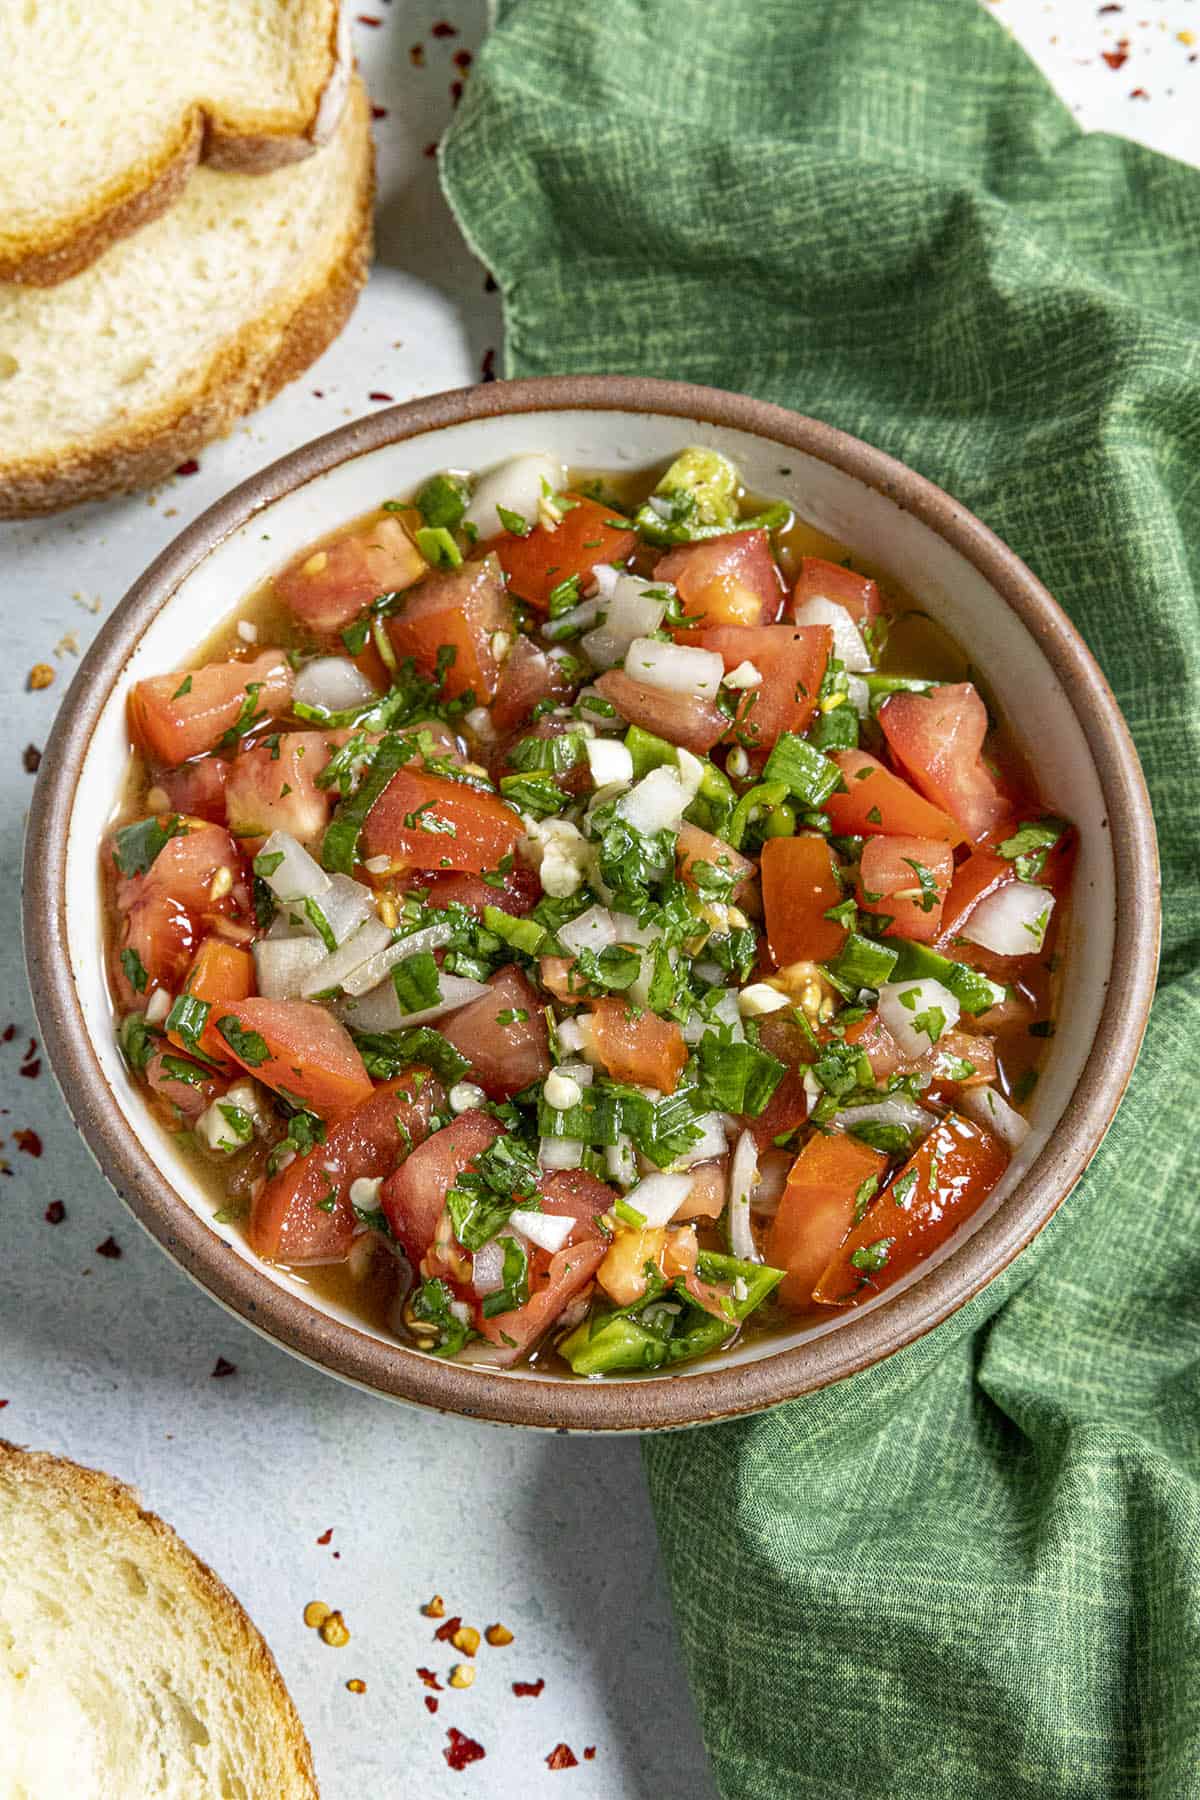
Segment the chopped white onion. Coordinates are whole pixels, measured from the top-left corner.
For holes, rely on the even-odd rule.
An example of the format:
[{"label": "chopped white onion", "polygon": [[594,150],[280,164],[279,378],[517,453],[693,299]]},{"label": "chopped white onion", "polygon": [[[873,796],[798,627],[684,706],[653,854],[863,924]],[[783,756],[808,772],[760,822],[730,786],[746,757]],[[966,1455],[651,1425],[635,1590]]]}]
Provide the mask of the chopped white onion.
[{"label": "chopped white onion", "polygon": [[653,769],[616,802],[616,812],[635,829],[648,837],[664,830],[678,831],[682,822],[683,811],[688,803],[678,772],[664,765]]},{"label": "chopped white onion", "polygon": [[560,1049],[569,1054],[580,1052],[583,1048],[583,1035],[580,1019],[563,1019],[556,1024],[555,1033]]},{"label": "chopped white onion", "polygon": [[744,1260],[760,1262],[762,1257],[755,1243],[750,1221],[750,1200],[758,1181],[758,1151],[753,1133],[746,1129],[740,1136],[732,1158],[729,1181],[729,1235],[732,1254]]},{"label": "chopped white onion", "polygon": [[693,1178],[687,1174],[656,1173],[647,1176],[626,1195],[627,1203],[645,1218],[647,1227],[658,1227],[668,1223],[685,1201],[693,1185]]},{"label": "chopped white onion", "polygon": [[484,1103],[486,1097],[483,1089],[476,1084],[461,1080],[451,1088],[448,1095],[448,1101],[452,1112],[457,1115],[481,1107]]},{"label": "chopped white onion", "polygon": [[373,896],[369,890],[342,873],[329,877],[329,886],[316,896],[308,895],[302,909],[291,903],[293,921],[302,933],[311,933],[325,941],[325,933],[318,918],[332,935],[337,946],[342,946],[355,934],[364,922],[376,916]]},{"label": "chopped white onion", "polygon": [[[589,724],[598,732],[623,733],[627,730],[626,722],[611,708],[611,703],[593,687],[584,686],[576,696],[575,709],[578,716],[584,723]],[[592,710],[594,706],[604,710]]]},{"label": "chopped white onion", "polygon": [[145,1010],[145,1021],[151,1025],[157,1025],[165,1021],[171,1010],[173,1002],[172,997],[166,989],[158,988],[151,996]]},{"label": "chopped white onion", "polygon": [[547,1213],[518,1208],[511,1216],[511,1225],[532,1243],[552,1254],[561,1250],[578,1222],[574,1216]]},{"label": "chopped white onion", "polygon": [[861,634],[846,608],[822,595],[806,600],[794,613],[794,623],[801,627],[825,625],[832,629],[834,642],[833,653],[850,673],[864,673],[874,666]]},{"label": "chopped white onion", "polygon": [[867,718],[870,711],[870,690],[866,681],[857,675],[851,674],[847,676],[848,702],[861,720]]},{"label": "chopped white onion", "polygon": [[616,1143],[605,1148],[605,1159],[608,1178],[624,1190],[631,1188],[638,1181],[638,1169],[631,1138],[625,1133],[621,1133]]},{"label": "chopped white onion", "polygon": [[670,590],[660,587],[651,588],[645,580],[625,574],[616,574],[616,579],[601,599],[604,615],[601,623],[580,640],[580,647],[595,668],[606,669],[621,664],[634,641],[648,638],[658,629],[666,612]]},{"label": "chopped white onion", "polygon": [[686,1170],[697,1164],[724,1156],[727,1150],[727,1140],[722,1115],[716,1112],[710,1112],[693,1119],[692,1124],[700,1129],[701,1135],[684,1153],[673,1162],[671,1170]]},{"label": "chopped white onion", "polygon": [[646,637],[637,637],[629,645],[624,661],[625,672],[632,679],[666,692],[682,693],[710,699],[715,698],[725,672],[721,655],[694,646],[665,643]]},{"label": "chopped white onion", "polygon": [[366,1210],[378,1208],[383,1177],[358,1177],[352,1181],[349,1188],[348,1197],[352,1206]]},{"label": "chopped white onion", "polygon": [[561,927],[557,933],[559,941],[568,952],[577,954],[580,950],[587,949],[599,951],[618,942],[615,917],[608,909],[594,905]]},{"label": "chopped white onion", "polygon": [[293,687],[293,701],[323,709],[331,713],[365,704],[377,698],[376,689],[349,658],[342,656],[317,657],[303,666],[296,675]]},{"label": "chopped white onion", "polygon": [[978,1086],[963,1091],[958,1102],[959,1110],[977,1123],[992,1131],[1012,1151],[1019,1149],[1029,1134],[1031,1127],[1028,1121],[1016,1111],[997,1089],[987,1086]]},{"label": "chopped white onion", "polygon": [[277,830],[268,837],[256,861],[281,855],[283,860],[264,878],[279,901],[287,903],[310,897],[318,898],[327,893],[332,884],[330,877],[292,835]]},{"label": "chopped white onion", "polygon": [[567,1170],[581,1168],[585,1147],[583,1140],[543,1137],[539,1145],[539,1163],[545,1168],[553,1170]]},{"label": "chopped white onion", "polygon": [[361,1031],[380,1032],[403,1029],[431,1022],[491,992],[484,984],[458,976],[442,974],[439,983],[440,999],[436,1004],[407,1014],[401,1007],[392,981],[389,977],[361,998],[349,997],[338,1003],[335,1009],[344,1022]]},{"label": "chopped white onion", "polygon": [[861,1125],[872,1123],[898,1126],[910,1133],[927,1133],[936,1123],[935,1116],[909,1097],[901,1094],[892,1094],[878,1101],[844,1109],[835,1114],[830,1123],[834,1129],[849,1132]]},{"label": "chopped white onion", "polygon": [[574,1078],[559,1068],[554,1068],[546,1078],[543,1085],[543,1097],[547,1105],[557,1111],[567,1111],[578,1105],[582,1098],[582,1088]]},{"label": "chopped white onion", "polygon": [[264,998],[278,1000],[299,998],[302,986],[314,967],[328,959],[324,948],[316,937],[269,937],[256,941],[252,947],[256,969],[256,983],[258,991]]},{"label": "chopped white onion", "polygon": [[785,995],[765,982],[755,982],[740,990],[738,997],[738,1006],[742,1017],[753,1017],[764,1016],[787,1007],[792,1004]]},{"label": "chopped white onion", "polygon": [[543,494],[543,481],[554,494],[562,490],[566,477],[563,464],[545,453],[533,453],[516,456],[480,478],[464,517],[464,523],[475,526],[482,538],[489,538],[506,529],[497,509],[502,508],[521,517],[529,527],[536,523]]},{"label": "chopped white onion", "polygon": [[454,934],[454,924],[449,920],[440,920],[429,926],[394,941],[389,931],[377,950],[371,952],[368,960],[353,968],[342,983],[346,993],[356,996],[367,993],[380,982],[395,964],[416,953],[433,950],[447,943]]},{"label": "chopped white onion", "polygon": [[474,1255],[472,1270],[472,1284],[477,1297],[482,1298],[503,1288],[504,1242],[502,1236],[497,1236],[485,1243]]},{"label": "chopped white onion", "polygon": [[300,990],[301,997],[309,997],[342,987],[348,992],[366,993],[375,982],[365,980],[359,987],[351,988],[348,983],[371,960],[390,944],[391,932],[377,917],[370,917],[337,950],[314,963],[304,978]]},{"label": "chopped white onion", "polygon": [[[879,988],[878,1009],[880,1018],[906,1058],[917,1060],[935,1044],[943,1032],[956,1024],[960,1015],[959,1000],[937,980],[925,979],[885,983]],[[940,1027],[933,1036],[923,1028],[918,1028],[916,1021],[924,1017],[928,1023]]]},{"label": "chopped white onion", "polygon": [[612,786],[628,786],[634,778],[634,765],[632,753],[624,743],[613,739],[589,738],[585,745],[590,774],[593,782],[597,787]]},{"label": "chopped white onion", "polygon": [[600,598],[605,601],[612,596],[621,577],[621,572],[610,563],[603,563],[592,567],[591,574],[591,582]]},{"label": "chopped white onion", "polygon": [[[594,598],[582,602],[560,614],[548,626],[548,634],[551,635],[584,630],[595,625],[600,613],[600,603]],[[580,639],[581,645],[587,641],[586,637]]]},{"label": "chopped white onion", "polygon": [[732,690],[746,690],[760,686],[763,679],[762,673],[750,660],[744,660],[723,677],[723,685]]},{"label": "chopped white onion", "polygon": [[960,935],[997,955],[1014,956],[1031,954],[1041,949],[1055,898],[1049,890],[1016,880],[980,900],[960,929]]}]

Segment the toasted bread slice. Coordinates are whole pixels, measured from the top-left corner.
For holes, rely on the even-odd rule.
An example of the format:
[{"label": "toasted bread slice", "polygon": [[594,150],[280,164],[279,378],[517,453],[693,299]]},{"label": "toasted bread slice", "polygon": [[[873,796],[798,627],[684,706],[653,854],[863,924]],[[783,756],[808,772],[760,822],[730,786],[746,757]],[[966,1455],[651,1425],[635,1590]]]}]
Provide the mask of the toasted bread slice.
[{"label": "toasted bread slice", "polygon": [[0,1793],[47,1800],[203,1800],[236,1795],[245,1800],[314,1800],[318,1792],[307,1738],[270,1651],[237,1599],[162,1520],[142,1509],[135,1491],[104,1474],[44,1453],[27,1453],[0,1439]]},{"label": "toasted bread slice", "polygon": [[0,280],[53,285],[92,263],[111,244],[160,214],[180,198],[198,161],[243,173],[262,173],[307,156],[334,133],[341,113],[350,72],[347,18],[334,0],[51,0],[17,0],[0,6],[0,66],[5,97],[0,108]]},{"label": "toasted bread slice", "polygon": [[310,364],[342,328],[365,277],[370,251],[373,172],[369,106],[356,80],[334,141],[306,161],[259,178],[197,170],[178,205],[70,281],[46,290],[0,283],[0,518],[29,516],[146,485],[169,473]]}]

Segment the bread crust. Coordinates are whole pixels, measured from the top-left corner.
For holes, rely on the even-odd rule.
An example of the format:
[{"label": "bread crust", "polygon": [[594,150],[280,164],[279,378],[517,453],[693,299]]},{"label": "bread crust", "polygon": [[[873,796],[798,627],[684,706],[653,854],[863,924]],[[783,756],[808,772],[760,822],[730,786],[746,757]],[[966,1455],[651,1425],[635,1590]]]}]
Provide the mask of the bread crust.
[{"label": "bread crust", "polygon": [[0,230],[0,281],[51,287],[84,270],[114,243],[157,218],[180,197],[198,161],[231,173],[264,174],[310,155],[330,139],[340,120],[353,72],[348,13],[340,3],[334,9],[325,51],[326,69],[302,118],[280,117],[249,130],[235,117],[224,117],[198,102],[184,113],[154,155],[121,172],[101,191],[27,241],[14,242]]},{"label": "bread crust", "polygon": [[[143,1508],[138,1492],[110,1475],[46,1452],[30,1451],[0,1437],[0,1487],[39,1488],[66,1514],[79,1510],[106,1514],[106,1528],[138,1553],[143,1563],[152,1564],[163,1584],[184,1591],[191,1605],[210,1620],[232,1671],[260,1725],[259,1743],[272,1765],[263,1767],[261,1794],[275,1800],[320,1800],[308,1738],[270,1649],[236,1596],[163,1519]],[[273,1720],[275,1731],[261,1728]]]},{"label": "bread crust", "polygon": [[355,189],[338,249],[310,287],[282,296],[213,352],[207,364],[154,411],[141,415],[136,422],[115,424],[84,443],[0,466],[0,520],[39,516],[152,485],[167,476],[214,439],[227,434],[243,415],[264,404],[313,362],[341,332],[367,279],[373,240],[374,159],[367,98],[360,82],[355,81],[348,104],[361,113],[354,127],[362,134]]}]

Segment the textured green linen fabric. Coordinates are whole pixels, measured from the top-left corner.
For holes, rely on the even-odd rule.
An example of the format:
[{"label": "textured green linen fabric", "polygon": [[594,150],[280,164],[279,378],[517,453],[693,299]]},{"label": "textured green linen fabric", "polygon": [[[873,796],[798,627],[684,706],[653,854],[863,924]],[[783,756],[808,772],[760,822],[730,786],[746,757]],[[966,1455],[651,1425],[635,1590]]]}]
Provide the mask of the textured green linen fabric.
[{"label": "textured green linen fabric", "polygon": [[1085,1179],[1037,1244],[970,1306],[922,1342],[853,1381],[755,1420],[647,1441],[644,1454],[685,1654],[718,1784],[728,1800],[830,1796],[1189,1797],[1200,1795],[1200,1205],[1200,973],[1200,641],[1200,173],[1115,138],[1082,134],[1017,45],[971,0],[508,0],[443,150],[443,178],[462,227],[504,292],[507,373],[629,372],[706,381],[795,407],[862,435],[959,495],[1027,559],[1076,620],[1111,681],[1140,747],[1160,826],[1166,912],[1160,986],[1141,1063],[1119,1118]]}]

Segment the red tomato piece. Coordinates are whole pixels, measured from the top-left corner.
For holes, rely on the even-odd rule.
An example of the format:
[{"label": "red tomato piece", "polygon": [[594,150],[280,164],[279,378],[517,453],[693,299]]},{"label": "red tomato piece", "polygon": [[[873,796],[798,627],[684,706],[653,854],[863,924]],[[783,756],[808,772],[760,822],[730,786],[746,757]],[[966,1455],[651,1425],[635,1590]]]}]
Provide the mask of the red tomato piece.
[{"label": "red tomato piece", "polygon": [[[372,1089],[363,1062],[346,1028],[319,1004],[301,1000],[272,1000],[255,997],[214,1010],[211,1021],[223,1039],[228,1053],[262,1083],[326,1119],[346,1112],[370,1096]],[[235,1029],[233,1043],[220,1030],[222,1022],[232,1019]]]},{"label": "red tomato piece", "polygon": [[[209,1017],[199,1038],[199,1049],[225,1069],[230,1069],[228,1046],[215,1029],[212,1021],[227,1004],[244,1000],[256,991],[255,959],[249,950],[229,942],[218,936],[209,936],[204,939],[185,978],[183,992],[210,1005]],[[168,1033],[170,1040],[186,1052],[191,1048],[175,1031]]]},{"label": "red tomato piece", "polygon": [[[187,831],[170,838],[148,869],[142,874],[117,879],[116,907],[127,918],[120,948],[135,951],[152,983],[177,989],[208,925],[217,918],[234,918],[249,903],[245,861],[228,833],[219,825],[187,820]],[[232,885],[225,891],[223,870],[232,876]],[[127,995],[129,1005],[136,1002],[127,986],[118,990]]]},{"label": "red tomato piece", "polygon": [[917,1071],[929,1073],[932,1078],[929,1094],[951,1103],[960,1092],[973,1087],[993,1083],[997,1074],[995,1044],[992,1037],[955,1027],[944,1032],[937,1043],[913,1066]]},{"label": "red tomato piece", "polygon": [[329,1127],[325,1141],[268,1179],[253,1202],[248,1236],[252,1248],[263,1258],[294,1264],[336,1261],[347,1254],[359,1228],[349,1194],[352,1183],[358,1179],[387,1178],[406,1154],[427,1139],[432,1112],[444,1107],[445,1092],[429,1071],[414,1067],[381,1086]]},{"label": "red tomato piece", "polygon": [[273,745],[263,744],[241,750],[230,766],[226,791],[226,816],[230,832],[253,854],[273,831],[285,831],[309,846],[323,836],[337,793],[317,787],[315,778],[329,760],[329,739],[319,731],[284,732]]},{"label": "red tomato piece", "polygon": [[219,662],[188,672],[177,672],[140,681],[131,690],[128,706],[132,733],[139,746],[162,764],[175,765],[217,748],[225,734],[249,716],[262,715],[263,722],[286,712],[291,701],[293,673],[280,650],[266,650],[254,659]]},{"label": "red tomato piece", "polygon": [[529,1244],[529,1297],[523,1307],[485,1319],[480,1312],[476,1323],[483,1336],[509,1353],[502,1360],[514,1361],[540,1338],[569,1303],[591,1281],[609,1243],[595,1220],[613,1203],[613,1190],[600,1180],[582,1171],[565,1171],[544,1179],[540,1188],[541,1209],[545,1214],[574,1217],[578,1221],[565,1246],[553,1255]]},{"label": "red tomato piece", "polygon": [[986,837],[1012,815],[1013,805],[981,758],[988,720],[985,705],[971,682],[940,686],[926,694],[897,693],[880,708],[879,721],[893,756],[928,800],[951,815],[974,843]]},{"label": "red tomato piece", "polygon": [[846,790],[833,793],[825,804],[835,834],[843,836],[876,834],[936,838],[954,847],[963,840],[963,831],[954,818],[917,794],[906,782],[865,751],[851,750],[832,753],[831,759],[841,771]]},{"label": "red tomato piece", "polygon": [[861,626],[878,616],[882,608],[877,582],[842,566],[818,557],[801,557],[799,567],[799,574],[792,591],[792,609],[793,613],[808,600],[821,597],[843,606],[857,625]]},{"label": "red tomato piece", "polygon": [[384,1183],[379,1201],[391,1227],[416,1269],[429,1249],[450,1188],[472,1161],[503,1133],[499,1123],[481,1111],[467,1111],[416,1147]]},{"label": "red tomato piece", "polygon": [[547,608],[551,590],[565,580],[578,575],[583,586],[590,585],[592,569],[597,565],[624,562],[633,554],[638,542],[636,532],[624,526],[607,523],[615,518],[613,510],[585,497],[568,496],[576,501],[553,531],[537,524],[524,538],[506,532],[491,540],[485,548],[496,554],[506,574],[510,593],[543,611]]},{"label": "red tomato piece", "polygon": [[551,1067],[546,1022],[540,997],[517,965],[507,965],[491,977],[487,984],[490,992],[463,1007],[441,1023],[442,1034],[473,1062],[470,1077],[482,1086],[491,1099],[507,1099],[548,1074]]},{"label": "red tomato piece", "polygon": [[386,853],[396,866],[433,870],[446,869],[479,873],[494,869],[506,855],[513,854],[523,829],[517,814],[496,796],[463,783],[419,771],[408,765],[398,770],[367,816],[362,833],[363,859]]},{"label": "red tomato piece", "polygon": [[817,1283],[851,1226],[862,1195],[870,1193],[870,1182],[879,1183],[887,1166],[887,1156],[846,1135],[813,1135],[793,1164],[780,1204],[767,1236],[766,1255],[768,1263],[787,1271],[776,1293],[784,1305],[800,1310],[811,1308]]},{"label": "red tomato piece", "polygon": [[1013,861],[999,857],[984,849],[972,853],[956,870],[943,909],[939,935],[939,947],[943,946],[959,933],[977,904],[987,895],[1017,878]]},{"label": "red tomato piece", "polygon": [[463,872],[436,875],[422,879],[421,885],[428,888],[427,904],[438,909],[453,904],[463,905],[480,916],[488,905],[518,917],[526,916],[540,900],[542,891],[537,877],[530,869],[517,865],[503,875],[503,886],[493,886],[479,875]]},{"label": "red tomato piece", "polygon": [[808,1113],[808,1096],[802,1073],[798,1069],[789,1067],[774,1091],[764,1110],[757,1117],[746,1116],[741,1121],[742,1127],[752,1132],[760,1151],[771,1149],[775,1139],[793,1131],[806,1120]]},{"label": "red tomato piece", "polygon": [[689,1055],[679,1026],[648,1011],[638,1013],[622,999],[604,998],[592,1003],[591,1020],[596,1053],[614,1081],[651,1086],[662,1092],[673,1093]]},{"label": "red tomato piece", "polygon": [[545,698],[565,702],[576,688],[557,658],[537,648],[527,636],[519,635],[504,663],[491,707],[491,724],[501,738],[529,720],[534,707]]},{"label": "red tomato piece", "polygon": [[735,901],[754,877],[754,863],[711,834],[690,823],[684,823],[679,831],[676,850],[677,868],[680,879],[694,888],[697,884],[692,878],[693,865],[697,863],[707,864],[732,880],[727,897]]},{"label": "red tomato piece", "polygon": [[[503,776],[518,772],[511,760],[518,745],[529,739],[546,741],[566,735],[572,731],[575,722],[569,719],[543,718],[531,727],[527,724],[500,741],[490,760],[490,774],[497,783]],[[563,790],[572,794],[580,794],[591,791],[593,785],[586,759],[581,759],[569,769],[554,776],[555,781]]]},{"label": "red tomato piece", "polygon": [[867,1055],[875,1082],[881,1082],[900,1069],[904,1060],[895,1041],[876,1013],[872,1011],[863,1019],[847,1027],[845,1031],[846,1040],[859,1046]]},{"label": "red tomato piece", "polygon": [[694,1165],[688,1172],[692,1179],[692,1186],[683,1203],[673,1215],[673,1222],[678,1223],[700,1217],[717,1219],[724,1208],[727,1195],[727,1174],[725,1160]]},{"label": "red tomato piece", "polygon": [[318,634],[333,634],[348,624],[379,595],[406,589],[428,572],[428,566],[400,520],[386,515],[337,538],[317,550],[307,551],[274,580],[275,592],[299,621]]},{"label": "red tomato piece", "polygon": [[693,644],[721,655],[728,673],[747,660],[763,675],[761,685],[745,691],[732,732],[750,751],[770,749],[783,731],[803,733],[816,710],[821,682],[833,647],[830,627],[773,624],[754,627],[727,626],[674,633],[678,642]]},{"label": "red tomato piece", "polygon": [[493,641],[498,633],[511,640],[514,629],[513,611],[496,558],[490,556],[453,570],[434,574],[409,591],[399,612],[387,619],[386,631],[398,659],[412,658],[419,673],[431,679],[437,672],[439,655],[446,646],[454,650],[454,659],[444,671],[444,694],[455,699],[471,689],[478,705],[490,702],[498,687],[501,663]]},{"label": "red tomato piece", "polygon": [[897,936],[921,943],[933,943],[939,933],[945,899],[951,884],[954,868],[953,850],[944,842],[934,838],[873,836],[863,845],[857,898],[864,912],[891,915],[892,921],[883,932],[884,937]]},{"label": "red tomato piece", "polygon": [[768,944],[777,969],[803,960],[825,961],[837,955],[846,939],[845,927],[824,917],[826,911],[842,902],[843,894],[829,845],[818,833],[767,839],[763,846],[760,874]]},{"label": "red tomato piece", "polygon": [[[157,1052],[149,1059],[145,1071],[147,1083],[153,1091],[177,1109],[184,1119],[195,1120],[225,1088],[225,1080],[217,1078],[209,1071],[169,1049]],[[171,1070],[183,1064],[194,1073],[194,1079],[183,1077]]]},{"label": "red tomato piece", "polygon": [[1009,1162],[1009,1154],[996,1136],[953,1112],[942,1118],[833,1254],[814,1289],[813,1299],[823,1305],[852,1305],[887,1288],[925,1259],[977,1210],[998,1183]]},{"label": "red tomato piece", "polygon": [[776,620],[784,590],[766,530],[756,529],[732,533],[672,549],[655,567],[653,580],[675,584],[685,615],[701,626],[754,626]]},{"label": "red tomato piece", "polygon": [[228,761],[219,756],[205,755],[196,760],[162,772],[155,778],[155,784],[166,793],[168,807],[175,812],[218,824],[225,823],[225,792],[230,766]]},{"label": "red tomato piece", "polygon": [[729,720],[712,701],[693,695],[668,691],[631,678],[621,669],[611,669],[599,677],[594,685],[628,723],[638,725],[698,755],[705,755],[721,738],[729,726]]}]

